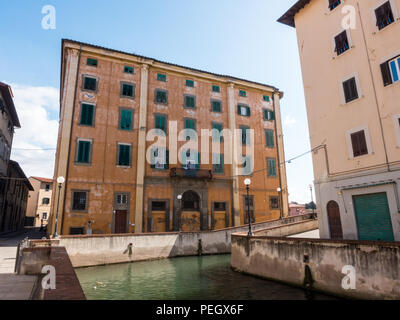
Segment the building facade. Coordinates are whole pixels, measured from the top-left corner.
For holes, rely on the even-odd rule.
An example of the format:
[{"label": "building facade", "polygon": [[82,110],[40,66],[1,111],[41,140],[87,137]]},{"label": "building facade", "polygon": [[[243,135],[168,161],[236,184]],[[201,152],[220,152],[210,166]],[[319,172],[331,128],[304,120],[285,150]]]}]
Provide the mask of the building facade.
[{"label": "building facade", "polygon": [[47,225],[51,214],[51,201],[53,189],[53,180],[51,179],[39,177],[30,177],[29,180],[34,190],[29,192],[29,196],[27,208],[26,221],[26,225],[29,226],[41,227]]},{"label": "building facade", "polygon": [[8,232],[20,230],[24,227],[25,221],[28,197],[29,191],[34,190],[18,163],[12,160],[9,160],[8,171],[8,176],[6,190],[5,205],[3,210],[2,232]]},{"label": "building facade", "polygon": [[317,205],[321,213],[319,217],[321,238],[400,241],[400,205],[399,201],[400,157],[400,44],[396,40],[400,35],[400,0],[371,0],[367,1],[345,0],[299,0],[278,21],[296,28],[303,76],[311,143],[313,148],[313,160]]},{"label": "building facade", "polygon": [[0,82],[0,233],[3,228],[5,221],[5,213],[8,173],[11,150],[15,127],[20,127],[20,123],[16,111],[13,101],[13,94],[10,86],[4,83]]},{"label": "building facade", "polygon": [[[144,57],[64,39],[62,44],[61,113],[54,178],[62,176],[66,178],[59,192],[54,192],[58,186],[54,186],[52,204],[52,232],[54,231],[57,206],[59,207],[58,234],[87,233],[89,226],[93,233],[157,232],[211,230],[244,224],[247,220],[245,213],[245,178],[251,178],[249,207],[253,222],[272,220],[288,215],[288,196],[279,101],[283,94],[275,87],[171,64]],[[233,135],[208,137],[209,145],[203,145],[202,129],[220,131],[227,129],[238,129],[237,139],[233,139]],[[212,140],[220,142],[220,149],[212,149]],[[250,157],[246,151],[248,146],[256,146]],[[160,136],[156,138],[148,138],[152,129]],[[165,144],[154,146],[155,142],[164,140]],[[197,133],[198,137],[192,137],[191,133]],[[240,153],[243,157],[232,157]]]}]

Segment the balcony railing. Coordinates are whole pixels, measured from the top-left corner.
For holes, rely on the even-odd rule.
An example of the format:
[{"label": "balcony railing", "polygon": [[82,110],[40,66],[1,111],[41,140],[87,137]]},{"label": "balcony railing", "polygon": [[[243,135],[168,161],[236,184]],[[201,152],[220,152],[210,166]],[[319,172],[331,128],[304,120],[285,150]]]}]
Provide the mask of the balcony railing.
[{"label": "balcony railing", "polygon": [[174,177],[179,178],[201,179],[212,180],[213,178],[212,170],[196,169],[175,168],[171,168],[170,171],[170,175],[173,179]]}]

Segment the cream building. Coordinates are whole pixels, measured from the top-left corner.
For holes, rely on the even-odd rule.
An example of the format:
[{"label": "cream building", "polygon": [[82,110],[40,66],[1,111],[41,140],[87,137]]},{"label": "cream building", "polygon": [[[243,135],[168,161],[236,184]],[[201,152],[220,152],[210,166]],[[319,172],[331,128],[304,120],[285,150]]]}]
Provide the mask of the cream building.
[{"label": "cream building", "polygon": [[278,21],[296,28],[301,62],[309,125],[311,144],[314,149],[313,158],[317,204],[321,208],[320,223],[321,238],[343,238],[347,239],[400,241],[400,206],[399,201],[400,157],[400,45],[398,40],[400,35],[400,0],[345,0],[299,0]]},{"label": "cream building", "polygon": [[34,190],[29,192],[29,195],[26,218],[27,216],[27,224],[38,227],[47,225],[51,212],[51,201],[52,197],[53,181],[52,179],[37,177],[30,177],[29,180]]}]

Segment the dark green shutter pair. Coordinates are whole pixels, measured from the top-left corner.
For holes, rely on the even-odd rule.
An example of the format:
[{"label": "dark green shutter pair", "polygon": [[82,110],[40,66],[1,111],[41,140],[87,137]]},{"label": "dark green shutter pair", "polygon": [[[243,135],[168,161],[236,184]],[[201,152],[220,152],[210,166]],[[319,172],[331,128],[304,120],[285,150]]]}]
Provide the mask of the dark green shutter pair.
[{"label": "dark green shutter pair", "polygon": [[134,86],[129,84],[122,84],[122,90],[121,95],[123,96],[130,97],[134,97]]},{"label": "dark green shutter pair", "polygon": [[130,166],[130,152],[131,146],[129,145],[121,145],[123,144],[119,145],[119,158],[118,165],[123,166]]},{"label": "dark green shutter pair", "polygon": [[[238,114],[243,116],[251,116],[251,114],[250,107],[248,106],[242,105],[238,105]],[[246,113],[247,114],[243,115],[241,111],[242,111],[242,108],[245,108],[246,109]]]},{"label": "dark green shutter pair", "polygon": [[185,119],[185,129],[191,129],[196,130],[196,121],[193,119]]},{"label": "dark green shutter pair", "polygon": [[239,91],[239,96],[244,97],[248,96],[247,95],[246,91],[242,90]]},{"label": "dark green shutter pair", "polygon": [[157,74],[157,80],[159,81],[166,82],[166,75],[164,74]]},{"label": "dark green shutter pair", "polygon": [[224,173],[224,155],[222,154],[213,154],[213,157],[216,158],[218,157],[220,162],[218,165],[218,163],[214,163],[217,161],[213,161],[213,171],[216,173]]},{"label": "dark green shutter pair", "polygon": [[275,120],[275,113],[274,111],[265,109],[264,112],[264,120],[268,120],[270,121]]},{"label": "dark green shutter pair", "polygon": [[274,134],[273,130],[267,130],[265,131],[266,139],[266,146],[269,148],[274,148]]},{"label": "dark green shutter pair", "polygon": [[195,108],[195,97],[193,96],[185,96],[185,107],[188,108]]},{"label": "dark green shutter pair", "polygon": [[215,141],[221,141],[223,140],[223,136],[221,136],[221,133],[223,129],[223,125],[219,123],[213,123],[212,125],[212,129],[215,130],[216,130],[220,133],[217,134],[214,130],[212,133],[212,140]]},{"label": "dark green shutter pair", "polygon": [[[155,148],[154,147],[151,151],[151,160],[150,167],[153,169],[159,169],[161,168],[156,168],[155,157],[155,152],[160,152],[159,149]],[[165,152],[165,159],[163,159],[162,163],[159,164],[163,165],[163,169],[169,169],[169,151],[168,148]]]},{"label": "dark green shutter pair", "polygon": [[97,89],[97,79],[95,78],[88,77],[84,77],[84,86],[83,86],[85,90],[96,91]]},{"label": "dark green shutter pair", "polygon": [[87,60],[87,65],[97,67],[98,63],[99,62],[95,59],[89,58]]},{"label": "dark green shutter pair", "polygon": [[215,112],[221,112],[221,102],[219,101],[212,101],[212,111]]},{"label": "dark green shutter pair", "polygon": [[156,92],[156,103],[161,103],[166,104],[167,102],[167,92],[159,90],[157,91]]},{"label": "dark green shutter pair", "polygon": [[212,87],[212,91],[218,93],[220,92],[220,87],[216,85],[213,85]]},{"label": "dark green shutter pair", "polygon": [[134,67],[126,66],[124,68],[124,73],[134,74]]},{"label": "dark green shutter pair", "polygon": [[79,141],[78,144],[78,151],[77,162],[80,163],[89,163],[90,161],[91,142],[87,141]]},{"label": "dark green shutter pair", "polygon": [[123,130],[132,130],[133,126],[132,125],[133,121],[132,116],[132,110],[121,109],[120,120],[120,129]]},{"label": "dark green shutter pair", "polygon": [[80,124],[83,125],[93,126],[94,114],[94,106],[89,104],[82,104],[81,109],[81,115]]},{"label": "dark green shutter pair", "polygon": [[155,128],[157,129],[164,130],[162,131],[166,132],[166,116],[160,115],[156,115],[155,118]]},{"label": "dark green shutter pair", "polygon": [[276,159],[272,158],[268,158],[267,161],[267,168],[268,176],[274,177],[277,176],[276,161]]},{"label": "dark green shutter pair", "polygon": [[190,87],[194,87],[194,81],[192,80],[186,80],[186,86]]},{"label": "dark green shutter pair", "polygon": [[246,127],[241,127],[242,133],[242,144],[245,145],[249,145],[250,143],[250,135],[248,138],[247,134],[247,130],[250,130],[250,128]]}]

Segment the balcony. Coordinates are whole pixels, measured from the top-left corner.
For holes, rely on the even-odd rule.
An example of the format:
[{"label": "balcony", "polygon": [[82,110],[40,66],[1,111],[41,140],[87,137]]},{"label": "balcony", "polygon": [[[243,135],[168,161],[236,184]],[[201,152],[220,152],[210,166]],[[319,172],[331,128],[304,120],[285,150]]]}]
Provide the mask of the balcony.
[{"label": "balcony", "polygon": [[213,178],[212,170],[196,169],[175,168],[171,168],[170,171],[170,177],[173,178],[180,178],[199,179],[212,180]]}]

